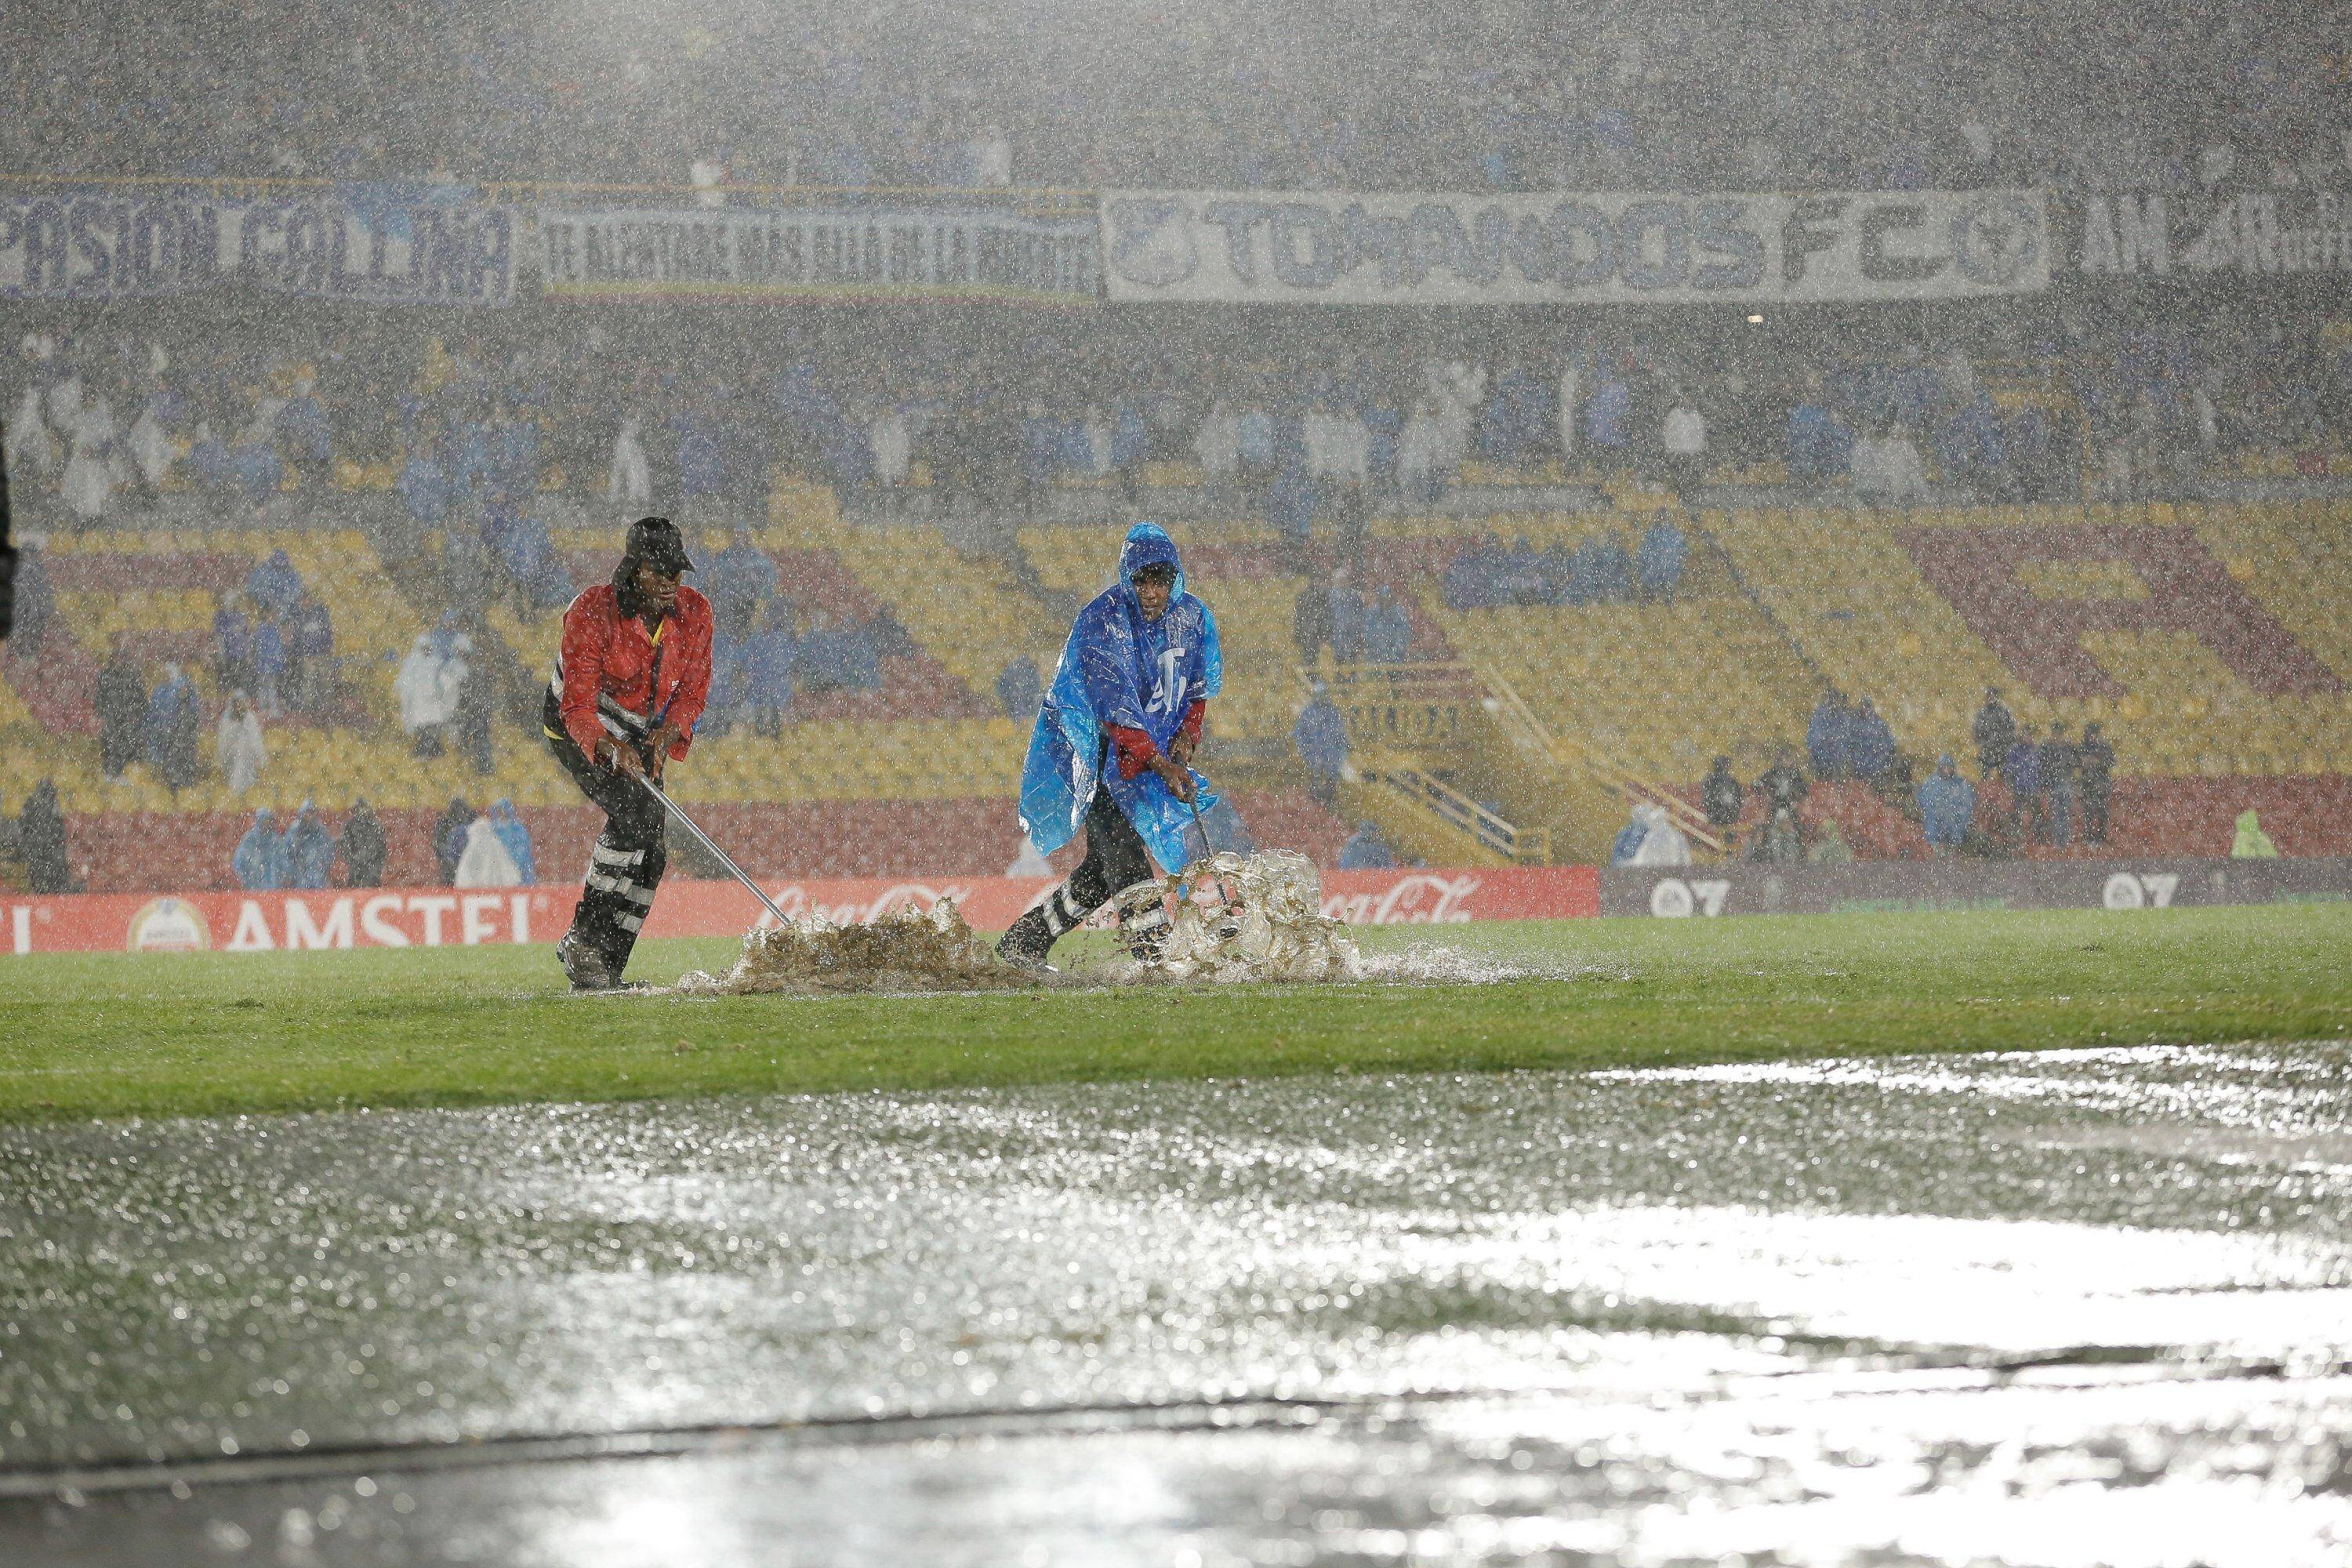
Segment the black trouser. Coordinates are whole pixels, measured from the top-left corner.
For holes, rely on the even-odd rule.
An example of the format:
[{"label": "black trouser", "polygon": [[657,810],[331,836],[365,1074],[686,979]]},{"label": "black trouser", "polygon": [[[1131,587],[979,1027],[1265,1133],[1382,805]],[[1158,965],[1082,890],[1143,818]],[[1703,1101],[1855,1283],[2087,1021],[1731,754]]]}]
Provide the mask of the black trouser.
[{"label": "black trouser", "polygon": [[551,750],[588,799],[606,814],[606,824],[594,847],[571,930],[573,936],[600,954],[616,981],[625,966],[667,867],[667,811],[645,785],[589,758],[568,735],[549,739]]},{"label": "black trouser", "polygon": [[1107,786],[1098,785],[1087,815],[1087,852],[1078,868],[1032,912],[1042,919],[1049,943],[1074,928],[1124,889],[1152,879],[1151,862],[1140,836],[1113,799]]}]

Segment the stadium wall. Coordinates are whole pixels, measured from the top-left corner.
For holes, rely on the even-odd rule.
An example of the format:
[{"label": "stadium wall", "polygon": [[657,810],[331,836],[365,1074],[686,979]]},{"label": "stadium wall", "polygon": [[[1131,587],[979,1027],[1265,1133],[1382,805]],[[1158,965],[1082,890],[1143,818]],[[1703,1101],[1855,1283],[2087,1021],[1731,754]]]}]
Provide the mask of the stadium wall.
[{"label": "stadium wall", "polygon": [[[194,891],[159,895],[0,896],[0,953],[134,952],[271,952],[553,942],[569,923],[574,894],[568,886],[544,885],[507,889],[394,888],[239,894]],[[1589,868],[1333,872],[1324,876],[1324,911],[1357,926],[1462,923],[1480,920],[1591,917],[1600,913],[1599,873]],[[952,899],[976,930],[1001,931],[1055,884],[1051,879],[952,878],[770,880],[761,883],[787,916],[822,915],[837,923],[866,920],[894,909]],[[672,881],[665,886],[644,933],[647,937],[727,937],[770,919],[731,881]]]},{"label": "stadium wall", "polygon": [[1696,918],[1769,913],[1884,912],[1909,910],[2100,909],[2122,912],[2163,908],[2352,900],[2352,858],[2289,859],[2175,859],[2000,862],[1965,861],[1890,862],[1832,867],[1726,866],[1603,870],[1598,874],[1603,915]]}]

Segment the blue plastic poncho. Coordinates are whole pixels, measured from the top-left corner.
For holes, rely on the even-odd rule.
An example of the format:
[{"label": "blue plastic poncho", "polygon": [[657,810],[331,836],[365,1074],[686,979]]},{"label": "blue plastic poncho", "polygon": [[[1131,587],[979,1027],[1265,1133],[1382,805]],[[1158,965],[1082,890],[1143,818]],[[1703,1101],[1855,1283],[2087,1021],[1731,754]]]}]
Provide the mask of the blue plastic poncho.
[{"label": "blue plastic poncho", "polygon": [[[1025,764],[1020,800],[1021,825],[1040,852],[1049,854],[1075,837],[1099,784],[1104,784],[1163,869],[1180,869],[1192,858],[1185,844],[1192,812],[1150,770],[1123,779],[1117,765],[1104,766],[1107,725],[1142,729],[1164,752],[1193,700],[1216,698],[1222,689],[1222,660],[1215,622],[1206,605],[1187,592],[1178,551],[1164,530],[1145,522],[1129,531],[1120,553],[1117,584],[1080,611],[1074,625],[1037,720]],[[1146,622],[1132,585],[1137,573],[1154,563],[1176,568],[1177,579],[1167,609],[1157,622]],[[1199,809],[1207,814],[1217,802],[1196,771]]]}]

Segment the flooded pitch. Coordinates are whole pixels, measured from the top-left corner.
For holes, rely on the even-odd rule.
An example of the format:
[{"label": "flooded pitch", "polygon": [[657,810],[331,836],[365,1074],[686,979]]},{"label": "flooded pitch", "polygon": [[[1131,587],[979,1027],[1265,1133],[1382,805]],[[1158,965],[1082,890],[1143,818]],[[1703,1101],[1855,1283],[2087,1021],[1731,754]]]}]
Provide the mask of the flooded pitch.
[{"label": "flooded pitch", "polygon": [[0,1561],[572,1563],[2341,1563],[2352,1547],[2352,1053],[2334,1047],[2158,1048],[1601,1074],[1328,1079],[0,1129]]}]

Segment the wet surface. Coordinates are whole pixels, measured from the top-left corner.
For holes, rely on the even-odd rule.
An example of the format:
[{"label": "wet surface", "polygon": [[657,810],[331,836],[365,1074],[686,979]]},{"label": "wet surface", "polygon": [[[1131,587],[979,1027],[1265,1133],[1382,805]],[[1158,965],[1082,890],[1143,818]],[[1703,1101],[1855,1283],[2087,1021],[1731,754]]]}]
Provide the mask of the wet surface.
[{"label": "wet surface", "polygon": [[0,1130],[0,1561],[592,1563],[1306,1562],[2342,1563],[2352,1546],[2352,1058],[2342,1047],[2099,1051],[1569,1076],[1349,1079]]}]

